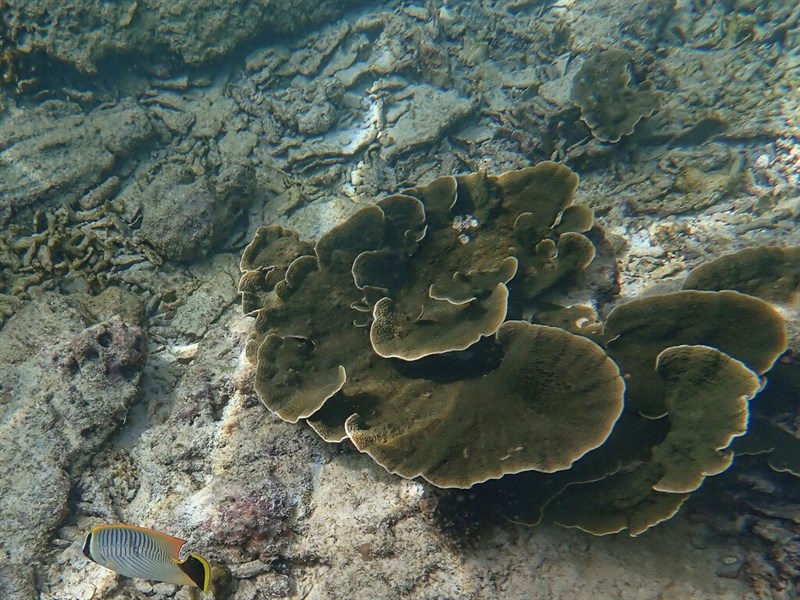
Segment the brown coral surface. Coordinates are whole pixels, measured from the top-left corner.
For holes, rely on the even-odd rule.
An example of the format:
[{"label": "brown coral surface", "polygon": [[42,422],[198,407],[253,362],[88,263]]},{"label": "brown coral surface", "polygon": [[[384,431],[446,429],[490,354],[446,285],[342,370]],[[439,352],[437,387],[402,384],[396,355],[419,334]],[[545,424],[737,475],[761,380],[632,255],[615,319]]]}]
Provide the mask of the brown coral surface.
[{"label": "brown coral surface", "polygon": [[651,116],[657,109],[663,93],[653,91],[653,82],[643,81],[635,87],[630,85],[632,77],[629,69],[633,56],[625,50],[609,49],[595,54],[589,57],[574,77],[570,93],[571,100],[581,109],[581,117],[598,140],[609,142],[618,142],[622,137],[633,133],[635,126],[642,118]]},{"label": "brown coral surface", "polygon": [[[602,534],[626,530],[634,536],[671,517],[707,477],[721,473],[733,463],[732,439],[746,433],[750,401],[763,387],[759,378],[786,349],[786,329],[780,314],[764,301],[735,291],[684,291],[638,299],[615,308],[601,325],[591,307],[556,307],[541,300],[544,291],[570,287],[591,263],[596,249],[585,233],[594,226],[590,209],[570,203],[578,178],[565,166],[547,162],[498,176],[479,173],[440,178],[368,205],[312,245],[282,227],[261,228],[243,256],[241,287],[245,311],[257,317],[246,355],[255,366],[255,389],[267,407],[288,422],[305,418],[325,441],[347,440],[389,471],[410,478],[421,477],[439,487],[468,488],[491,479],[532,471],[542,473],[538,492],[515,501],[513,520],[538,522],[543,511],[560,524]],[[519,311],[530,311],[557,327],[514,320]],[[315,304],[324,303],[326,320],[315,319]],[[654,429],[639,414],[659,421]]]}]

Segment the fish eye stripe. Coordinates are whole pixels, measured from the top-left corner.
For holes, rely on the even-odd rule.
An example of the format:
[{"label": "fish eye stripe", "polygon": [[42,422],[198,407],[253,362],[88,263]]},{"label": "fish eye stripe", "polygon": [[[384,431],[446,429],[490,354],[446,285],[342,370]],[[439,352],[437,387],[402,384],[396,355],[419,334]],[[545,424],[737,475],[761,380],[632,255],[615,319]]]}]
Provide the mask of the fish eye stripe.
[{"label": "fish eye stripe", "polygon": [[91,550],[91,546],[93,537],[93,533],[91,531],[87,533],[82,549],[82,552],[87,558],[92,559]]}]

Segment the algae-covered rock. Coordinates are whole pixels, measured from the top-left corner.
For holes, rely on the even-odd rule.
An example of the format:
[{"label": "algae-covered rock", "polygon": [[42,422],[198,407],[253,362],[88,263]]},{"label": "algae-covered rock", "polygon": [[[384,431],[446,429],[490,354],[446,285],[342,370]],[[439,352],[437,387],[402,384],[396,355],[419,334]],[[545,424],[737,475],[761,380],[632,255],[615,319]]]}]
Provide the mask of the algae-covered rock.
[{"label": "algae-covered rock", "polygon": [[153,190],[155,201],[145,209],[139,234],[143,239],[151,244],[166,258],[182,262],[195,260],[204,256],[211,249],[215,225],[214,220],[214,196],[205,180],[200,179],[188,184],[162,185]]},{"label": "algae-covered rock", "polygon": [[11,114],[0,122],[0,199],[0,220],[4,220],[13,214],[16,218],[40,208],[56,208],[70,201],[78,200],[91,190],[99,186],[116,172],[122,171],[134,156],[156,140],[156,130],[145,109],[127,100],[111,107],[103,106],[86,113],[78,110],[71,104],[52,101],[31,109]]},{"label": "algae-covered rock", "polygon": [[429,85],[419,85],[414,88],[414,94],[399,105],[405,109],[395,123],[391,124],[382,135],[381,142],[383,146],[382,155],[388,160],[393,160],[419,147],[428,145],[438,140],[441,135],[461,119],[465,118],[477,108],[477,103],[472,99],[463,96],[454,90],[444,91]]},{"label": "algae-covered rock", "polygon": [[573,79],[570,95],[572,100],[581,110],[581,117],[598,140],[609,142],[618,142],[622,137],[632,134],[636,125],[642,118],[650,116],[657,110],[662,93],[653,91],[653,83],[645,80],[635,87],[630,85],[632,78],[630,70],[630,63],[633,57],[628,51],[611,49],[597,53],[588,58]]},{"label": "algae-covered rock", "polygon": [[14,564],[4,564],[0,566],[0,595],[5,598],[16,599],[32,598],[36,597],[36,590],[34,572],[32,567],[28,565]]},{"label": "algae-covered rock", "polygon": [[48,546],[49,537],[66,514],[72,482],[67,471],[77,464],[85,464],[99,447],[124,420],[128,408],[136,397],[145,357],[144,333],[138,326],[127,326],[116,318],[87,328],[77,312],[56,295],[44,295],[11,318],[0,335],[0,370],[3,374],[3,402],[0,408],[0,460],[4,467],[0,480],[0,524],[5,532],[0,541],[0,550],[12,564],[28,562]]},{"label": "algae-covered rock", "polygon": [[26,52],[42,52],[85,73],[94,73],[102,69],[104,61],[128,53],[140,59],[158,59],[165,53],[189,65],[196,65],[225,56],[238,46],[258,34],[279,35],[291,34],[340,14],[343,8],[357,4],[357,0],[340,2],[311,0],[307,1],[259,0],[255,2],[228,2],[220,0],[204,0],[200,2],[163,2],[159,0],[146,0],[132,4],[95,2],[81,3],[78,7],[48,0],[23,1],[11,0],[4,4],[2,15],[8,39],[24,45]]},{"label": "algae-covered rock", "polygon": [[110,286],[97,295],[81,294],[76,294],[69,299],[78,304],[91,322],[99,322],[109,320],[117,314],[125,324],[143,326],[145,318],[145,307],[141,297],[123,288],[115,286]]},{"label": "algae-covered rock", "polygon": [[245,206],[255,189],[255,174],[253,166],[248,163],[242,163],[223,171],[215,185],[203,177],[184,182],[171,176],[163,176],[150,185],[146,194],[144,212],[139,235],[158,250],[166,258],[180,262],[192,261],[204,257],[217,243],[229,237],[231,229],[242,215]]}]

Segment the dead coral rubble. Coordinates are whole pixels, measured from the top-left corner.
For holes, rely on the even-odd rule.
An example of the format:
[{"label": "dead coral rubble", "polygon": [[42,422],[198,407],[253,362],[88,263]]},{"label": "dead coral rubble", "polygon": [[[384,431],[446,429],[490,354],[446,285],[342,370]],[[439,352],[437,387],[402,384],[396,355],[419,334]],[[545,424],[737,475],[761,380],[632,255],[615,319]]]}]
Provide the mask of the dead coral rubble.
[{"label": "dead coral rubble", "polygon": [[[515,473],[539,473],[538,490],[508,510],[512,519],[537,523],[543,511],[559,523],[602,534],[626,530],[633,536],[674,515],[691,492],[732,463],[731,439],[746,433],[750,399],[761,390],[761,378],[786,348],[786,329],[780,314],[763,300],[733,291],[684,291],[636,300],[612,310],[603,327],[591,306],[561,307],[550,302],[558,289],[581,289],[581,276],[596,257],[594,241],[603,238],[588,207],[571,204],[578,177],[564,165],[546,162],[497,176],[480,173],[443,177],[370,204],[314,243],[302,241],[297,233],[277,226],[262,227],[242,257],[240,289],[246,314],[255,315],[255,327],[245,349],[255,369],[255,388],[266,407],[288,422],[305,419],[325,441],[348,440],[391,472],[410,478],[419,476],[440,487],[462,488]],[[747,329],[731,328],[731,323],[747,323]]]}]

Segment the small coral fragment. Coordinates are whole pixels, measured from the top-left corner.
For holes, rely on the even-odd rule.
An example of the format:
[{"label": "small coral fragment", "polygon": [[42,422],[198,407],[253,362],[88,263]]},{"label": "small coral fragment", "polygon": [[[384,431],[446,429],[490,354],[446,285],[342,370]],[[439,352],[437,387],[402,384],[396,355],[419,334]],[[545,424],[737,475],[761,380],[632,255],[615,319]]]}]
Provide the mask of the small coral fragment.
[{"label": "small coral fragment", "polygon": [[581,110],[581,117],[598,140],[614,143],[633,132],[636,125],[642,118],[651,116],[657,109],[663,93],[654,92],[652,82],[646,80],[635,87],[630,86],[632,77],[629,69],[629,65],[633,57],[629,52],[617,49],[609,49],[601,52],[587,59],[574,78],[570,94],[572,100]]},{"label": "small coral fragment", "polygon": [[602,325],[594,308],[586,305],[575,305],[566,307],[555,305],[544,305],[534,316],[534,322],[542,324],[561,328],[571,333],[591,338],[597,336],[602,329]]}]

